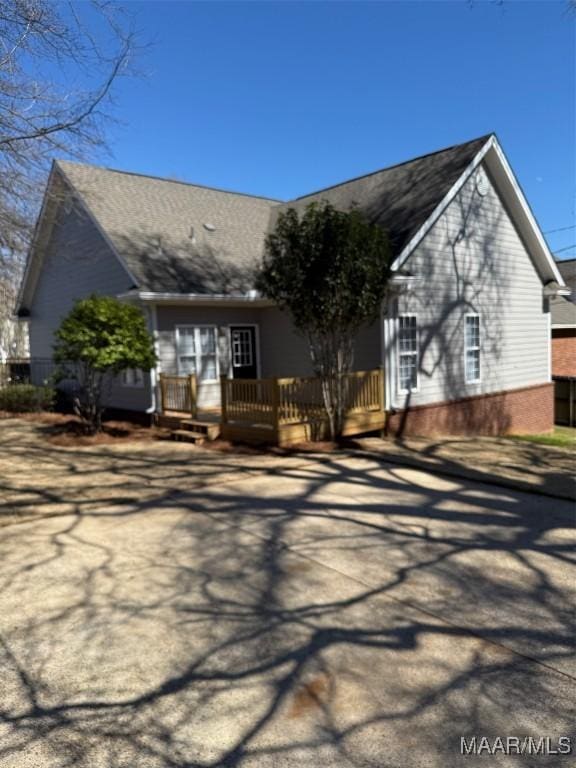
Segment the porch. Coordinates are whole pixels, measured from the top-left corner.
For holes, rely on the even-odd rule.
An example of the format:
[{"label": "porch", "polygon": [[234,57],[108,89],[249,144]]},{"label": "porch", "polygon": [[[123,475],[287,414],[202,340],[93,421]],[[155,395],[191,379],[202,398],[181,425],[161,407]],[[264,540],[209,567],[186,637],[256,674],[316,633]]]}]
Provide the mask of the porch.
[{"label": "porch", "polygon": [[[300,442],[326,439],[329,433],[328,422],[323,406],[321,383],[316,377],[252,379],[235,379],[224,376],[220,378],[220,409],[202,410],[198,408],[198,388],[196,375],[180,376],[160,374],[159,383],[161,412],[157,416],[157,424],[172,429],[175,438],[186,439],[186,433],[197,442],[218,437],[231,441],[274,444],[284,446]],[[345,408],[343,435],[350,436],[383,429],[386,423],[383,369],[353,372],[343,376],[343,389]]]}]

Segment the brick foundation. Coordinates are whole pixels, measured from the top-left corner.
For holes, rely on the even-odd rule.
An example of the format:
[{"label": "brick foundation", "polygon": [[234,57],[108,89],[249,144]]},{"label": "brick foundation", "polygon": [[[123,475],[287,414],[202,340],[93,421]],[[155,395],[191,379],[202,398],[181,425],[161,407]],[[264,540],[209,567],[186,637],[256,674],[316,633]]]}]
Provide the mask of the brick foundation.
[{"label": "brick foundation", "polygon": [[387,423],[387,433],[394,435],[418,435],[422,436],[445,435],[484,435],[493,436],[509,434],[536,433],[546,432],[552,429],[554,424],[554,383],[548,383],[525,388],[414,407],[390,413]]},{"label": "brick foundation", "polygon": [[552,331],[552,376],[576,377],[576,329],[556,329]]}]

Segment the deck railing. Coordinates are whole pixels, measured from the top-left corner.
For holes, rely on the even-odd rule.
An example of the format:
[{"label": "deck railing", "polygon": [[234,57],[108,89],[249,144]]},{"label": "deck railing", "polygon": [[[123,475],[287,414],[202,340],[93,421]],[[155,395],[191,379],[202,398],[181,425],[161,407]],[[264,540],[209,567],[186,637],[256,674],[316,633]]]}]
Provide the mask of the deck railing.
[{"label": "deck railing", "polygon": [[186,376],[176,376],[164,374],[160,374],[159,379],[161,399],[161,406],[164,413],[172,411],[183,413],[190,413],[194,418],[197,413],[197,379],[195,374],[191,374]]},{"label": "deck railing", "polygon": [[[229,379],[223,375],[221,379],[221,406],[223,423],[236,422],[243,422],[276,428],[281,425],[318,421],[325,418],[321,379],[314,377],[306,377],[263,379]],[[345,374],[342,378],[342,384],[345,413],[379,412],[384,410],[383,371],[380,369]]]},{"label": "deck railing", "polygon": [[229,379],[225,376],[221,376],[221,406],[222,422],[244,422],[273,427],[277,424],[278,412],[278,398],[277,379]]}]

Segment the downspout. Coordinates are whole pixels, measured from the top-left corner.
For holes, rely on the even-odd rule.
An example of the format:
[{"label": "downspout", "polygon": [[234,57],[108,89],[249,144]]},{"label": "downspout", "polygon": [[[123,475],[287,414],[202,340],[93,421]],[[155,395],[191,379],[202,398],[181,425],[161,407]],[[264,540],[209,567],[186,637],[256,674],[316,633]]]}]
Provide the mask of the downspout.
[{"label": "downspout", "polygon": [[391,298],[388,290],[382,303],[381,314],[382,329],[381,344],[382,348],[381,353],[381,359],[384,372],[385,396],[384,408],[387,413],[391,410],[392,402],[392,380],[393,382],[391,367],[392,362],[391,357],[391,345],[390,320]]},{"label": "downspout", "polygon": [[157,316],[157,309],[156,304],[152,304],[147,307],[148,313],[149,327],[153,337],[154,350],[157,360],[155,367],[150,370],[151,401],[150,406],[146,409],[146,413],[151,414],[156,413],[158,400],[157,396],[158,378],[160,371],[160,355]]}]

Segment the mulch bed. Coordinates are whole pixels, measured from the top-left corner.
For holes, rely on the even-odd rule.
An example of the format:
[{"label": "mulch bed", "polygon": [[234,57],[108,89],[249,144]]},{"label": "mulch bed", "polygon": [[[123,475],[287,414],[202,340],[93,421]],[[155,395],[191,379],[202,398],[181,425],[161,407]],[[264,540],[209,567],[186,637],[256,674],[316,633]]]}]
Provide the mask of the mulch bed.
[{"label": "mulch bed", "polygon": [[166,431],[151,427],[146,427],[126,421],[106,421],[101,432],[95,435],[86,434],[86,428],[77,417],[68,416],[62,421],[50,424],[43,428],[47,441],[53,445],[66,447],[111,444],[122,442],[137,442],[166,439],[167,435]]},{"label": "mulch bed", "polygon": [[108,444],[117,444],[123,442],[136,442],[167,439],[169,435],[167,430],[145,426],[127,421],[109,420],[104,422],[102,432],[96,435],[87,434],[85,426],[76,415],[46,412],[17,414],[16,413],[0,411],[0,419],[11,418],[17,418],[38,425],[40,434],[51,444],[64,447],[85,446]]},{"label": "mulch bed", "polygon": [[[10,412],[0,411],[0,419],[16,418],[39,425],[39,431],[47,442],[56,446],[66,447],[114,444],[170,439],[170,430],[156,427],[150,427],[128,421],[106,420],[103,425],[103,431],[96,435],[89,435],[80,419],[75,415],[50,412],[24,413],[20,414]],[[305,442],[282,448],[271,445],[258,445],[233,443],[220,439],[203,443],[203,448],[222,453],[229,453],[249,455],[262,454],[290,455],[312,453],[316,454],[331,453],[356,446],[353,440],[312,442]]]}]

